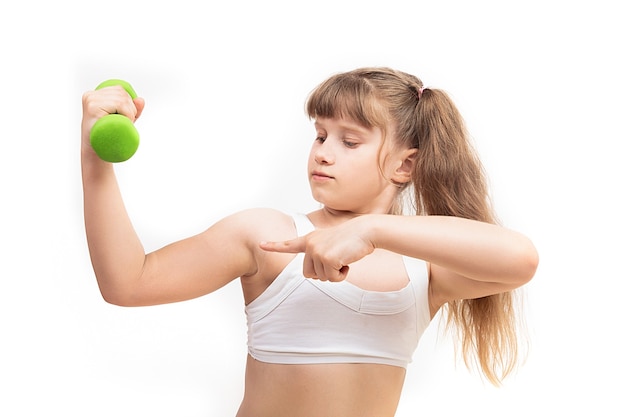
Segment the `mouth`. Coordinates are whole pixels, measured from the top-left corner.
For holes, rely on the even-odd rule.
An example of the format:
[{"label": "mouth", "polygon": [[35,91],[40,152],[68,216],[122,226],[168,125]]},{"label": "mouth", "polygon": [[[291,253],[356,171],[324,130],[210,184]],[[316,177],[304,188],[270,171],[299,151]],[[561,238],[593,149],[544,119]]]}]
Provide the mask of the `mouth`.
[{"label": "mouth", "polygon": [[323,181],[332,179],[335,178],[331,176],[320,171],[313,171],[311,174],[311,178],[314,180],[319,181]]}]

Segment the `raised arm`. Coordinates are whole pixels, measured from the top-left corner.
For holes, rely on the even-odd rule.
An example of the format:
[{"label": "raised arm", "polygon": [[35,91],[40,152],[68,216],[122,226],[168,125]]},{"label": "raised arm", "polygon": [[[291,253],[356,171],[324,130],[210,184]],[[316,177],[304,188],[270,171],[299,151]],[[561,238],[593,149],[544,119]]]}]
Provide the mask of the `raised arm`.
[{"label": "raised arm", "polygon": [[425,260],[431,264],[431,288],[436,291],[440,304],[453,299],[476,298],[510,290],[522,285],[532,278],[537,267],[538,255],[532,242],[524,235],[500,226],[454,217],[434,216],[362,215],[333,228],[318,230],[302,238],[290,241],[262,243],[261,247],[266,250],[285,252],[306,252],[305,271],[306,276],[335,281],[343,279],[348,272],[349,264],[367,255],[377,248],[384,249],[408,256]]},{"label": "raised arm", "polygon": [[526,236],[504,227],[477,221],[447,216],[376,216],[372,221],[370,236],[375,246],[413,257],[424,259],[430,263],[431,301],[434,305],[441,305],[452,300],[478,298],[515,289],[530,281],[534,275],[538,264],[538,254],[533,244]]},{"label": "raised arm", "polygon": [[113,165],[100,159],[89,145],[89,133],[95,121],[107,114],[116,112],[125,115],[134,121],[142,112],[145,103],[140,97],[133,101],[121,87],[110,87],[95,91],[88,92],[83,95],[83,117],[81,129],[81,158],[84,202],[84,217],[87,240],[93,267],[102,295],[107,302],[128,306],[158,304],[180,301],[204,295],[219,288],[235,278],[254,271],[256,265],[251,247],[247,239],[250,234],[241,229],[246,227],[247,216],[239,215],[224,219],[200,234],[170,245],[147,255],[127,213],[116,178]]},{"label": "raised arm", "polygon": [[513,285],[525,283],[533,277],[537,264],[537,253],[531,241],[525,236],[507,228],[478,221],[446,216],[404,216],[380,215],[372,217],[369,235],[374,246],[402,254],[427,260],[432,263],[475,281],[509,283]]}]

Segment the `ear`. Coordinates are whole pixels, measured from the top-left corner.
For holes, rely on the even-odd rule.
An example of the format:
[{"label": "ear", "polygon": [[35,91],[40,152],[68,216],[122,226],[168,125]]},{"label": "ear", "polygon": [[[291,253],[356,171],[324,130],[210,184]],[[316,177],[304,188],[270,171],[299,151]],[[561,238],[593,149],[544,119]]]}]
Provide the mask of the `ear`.
[{"label": "ear", "polygon": [[393,173],[392,180],[397,183],[404,184],[412,180],[412,174],[416,159],[417,159],[418,149],[414,148],[409,148],[411,149],[406,149],[399,152],[397,162],[396,168]]}]

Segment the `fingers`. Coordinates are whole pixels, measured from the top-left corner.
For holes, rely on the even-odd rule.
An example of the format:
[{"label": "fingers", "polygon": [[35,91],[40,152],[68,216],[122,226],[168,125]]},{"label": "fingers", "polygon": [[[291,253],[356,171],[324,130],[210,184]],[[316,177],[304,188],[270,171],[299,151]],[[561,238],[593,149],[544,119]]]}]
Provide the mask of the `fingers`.
[{"label": "fingers", "polygon": [[131,99],[128,93],[120,86],[105,87],[95,91],[89,91],[83,95],[83,110],[86,116],[88,115],[94,118],[98,118],[108,114],[121,114],[134,121],[139,117],[145,105],[145,101],[141,98]]},{"label": "fingers", "polygon": [[315,255],[307,252],[307,241],[305,236],[291,240],[279,242],[269,242],[263,241],[259,243],[260,248],[269,252],[292,253],[305,253],[303,265],[303,275],[308,278],[318,279],[324,281],[331,281],[336,282],[344,280],[349,270],[349,267],[331,259],[319,255]]},{"label": "fingers", "polygon": [[140,113],[137,104],[141,105],[141,110],[143,110],[143,99],[132,100],[130,96],[122,86],[117,85],[115,86],[106,87],[99,90],[107,94],[105,98],[110,101],[106,102],[107,108],[102,109],[110,113],[115,113],[123,115],[134,121],[138,118]]},{"label": "fingers", "polygon": [[133,100],[136,109],[135,120],[134,118],[135,122],[141,115],[145,106],[145,100],[142,98],[138,97]]},{"label": "fingers", "polygon": [[295,239],[286,241],[278,242],[271,242],[263,241],[259,243],[260,248],[266,251],[272,252],[289,253],[296,253],[305,252],[306,244],[304,237],[300,237]]},{"label": "fingers", "polygon": [[303,273],[305,277],[317,279],[323,281],[337,282],[345,280],[350,267],[346,265],[333,265],[319,261],[312,260],[312,258],[305,256],[303,268]]}]

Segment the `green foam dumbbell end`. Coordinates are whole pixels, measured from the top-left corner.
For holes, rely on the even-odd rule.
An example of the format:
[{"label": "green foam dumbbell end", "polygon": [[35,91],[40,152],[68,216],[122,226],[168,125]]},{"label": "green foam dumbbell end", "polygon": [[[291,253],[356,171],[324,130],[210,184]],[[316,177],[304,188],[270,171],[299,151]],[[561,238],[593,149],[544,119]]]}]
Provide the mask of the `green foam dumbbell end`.
[{"label": "green foam dumbbell end", "polygon": [[98,156],[105,161],[114,163],[126,161],[132,157],[138,149],[139,143],[139,134],[132,122],[128,117],[118,114],[110,114],[99,119],[92,128],[90,140],[92,147]]},{"label": "green foam dumbbell end", "polygon": [[[90,136],[90,142],[92,147],[96,153],[102,160],[114,163],[126,161],[132,157],[138,149],[139,143],[139,133],[130,119],[125,116],[118,114],[109,114],[99,119],[92,128]],[[96,88],[96,90],[106,87],[116,85],[122,86],[133,100],[137,96],[136,92],[128,82],[118,79],[110,79],[99,84]]]}]

